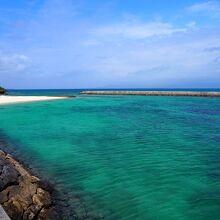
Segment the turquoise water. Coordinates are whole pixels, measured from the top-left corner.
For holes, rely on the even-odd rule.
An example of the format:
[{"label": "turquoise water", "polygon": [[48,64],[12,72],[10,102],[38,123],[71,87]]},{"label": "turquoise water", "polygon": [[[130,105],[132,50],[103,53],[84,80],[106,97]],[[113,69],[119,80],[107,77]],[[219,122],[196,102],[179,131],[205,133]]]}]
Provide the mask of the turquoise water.
[{"label": "turquoise water", "polygon": [[86,200],[88,205],[92,205],[103,212],[108,220],[191,220],[220,220],[220,98],[180,97],[88,97],[84,96],[73,99],[0,106],[0,128],[2,135],[8,138],[14,147],[13,151],[15,155],[20,155],[25,161],[57,184],[58,189],[67,189],[71,192],[78,192]]}]

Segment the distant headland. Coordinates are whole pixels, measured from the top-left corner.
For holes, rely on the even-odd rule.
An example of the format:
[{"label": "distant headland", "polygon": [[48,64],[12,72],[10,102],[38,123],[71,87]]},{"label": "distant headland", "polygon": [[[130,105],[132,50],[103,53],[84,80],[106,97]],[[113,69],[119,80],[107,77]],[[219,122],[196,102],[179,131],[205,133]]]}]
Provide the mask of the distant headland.
[{"label": "distant headland", "polygon": [[2,87],[0,87],[0,95],[2,95],[6,94],[6,89]]}]

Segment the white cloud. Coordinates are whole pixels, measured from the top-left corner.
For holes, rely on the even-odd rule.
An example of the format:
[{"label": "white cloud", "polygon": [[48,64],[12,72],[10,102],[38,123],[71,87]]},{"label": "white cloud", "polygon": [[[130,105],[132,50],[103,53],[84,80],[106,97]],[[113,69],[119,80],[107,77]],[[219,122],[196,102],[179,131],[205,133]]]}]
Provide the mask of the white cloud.
[{"label": "white cloud", "polygon": [[136,23],[132,22],[120,22],[122,23],[108,25],[94,29],[91,33],[98,36],[118,36],[126,38],[137,39],[142,39],[151,37],[164,36],[171,35],[175,33],[178,33],[187,31],[187,27],[179,27],[181,28],[175,27],[170,23],[156,22],[145,22],[147,23],[140,22]]},{"label": "white cloud", "polygon": [[192,29],[192,30],[197,28],[197,25],[195,21],[191,21],[193,22],[188,22],[190,23],[186,24],[186,26],[188,29]]},{"label": "white cloud", "polygon": [[1,52],[0,53],[0,74],[9,73],[13,73],[24,72],[30,65],[30,61],[28,57],[24,55],[20,54],[5,54]]},{"label": "white cloud", "polygon": [[[93,57],[89,65],[90,70],[98,75],[100,79],[103,79],[111,85],[118,82],[127,85],[153,86],[164,86],[183,80],[192,81],[198,78],[198,87],[203,82],[204,78],[211,79],[217,79],[219,74],[220,64],[218,57],[220,56],[220,51],[216,49],[211,54],[207,49],[207,45],[211,48],[219,48],[220,42],[219,37],[211,34],[206,36],[199,30],[197,30],[192,33],[188,32],[178,36],[178,37],[174,35],[168,39],[169,38],[160,38],[155,41],[144,41],[140,40],[133,43],[133,40],[126,41],[119,47],[113,42],[108,42],[108,44],[104,44],[91,51],[88,50],[89,57]],[[95,59],[94,57],[101,57],[102,55],[103,59]]]},{"label": "white cloud", "polygon": [[[199,81],[201,82],[205,79],[215,79],[214,82],[219,82],[220,56],[220,52],[218,49],[220,45],[220,34],[218,29],[202,29],[202,27],[196,28],[199,21],[193,18],[185,19],[185,25],[180,25],[174,22],[172,23],[155,20],[147,21],[143,21],[136,17],[127,19],[123,18],[117,22],[110,21],[104,17],[102,21],[89,18],[74,17],[77,13],[69,6],[70,1],[65,5],[66,0],[55,0],[62,3],[62,11],[57,10],[60,8],[53,4],[54,0],[48,0],[49,3],[44,5],[44,8],[27,23],[26,27],[20,27],[16,38],[7,39],[8,51],[14,51],[14,54],[10,54],[0,53],[0,74],[14,72],[18,73],[5,78],[5,83],[11,81],[11,87],[19,83],[25,87],[27,82],[29,87],[51,88],[96,87],[124,87],[128,86],[133,87],[139,86],[160,87],[172,85],[178,86],[178,81],[199,79],[194,82],[193,86],[200,86]],[[189,10],[200,11],[204,11],[204,6],[195,5]],[[29,74],[20,74],[28,71]],[[179,83],[180,87],[185,83]],[[214,84],[209,84],[210,87]]]},{"label": "white cloud", "polygon": [[207,2],[198,3],[193,5],[188,8],[190,10],[188,11],[194,12],[198,12],[211,13],[215,13],[212,15],[220,15],[220,2],[218,1],[205,1]]}]

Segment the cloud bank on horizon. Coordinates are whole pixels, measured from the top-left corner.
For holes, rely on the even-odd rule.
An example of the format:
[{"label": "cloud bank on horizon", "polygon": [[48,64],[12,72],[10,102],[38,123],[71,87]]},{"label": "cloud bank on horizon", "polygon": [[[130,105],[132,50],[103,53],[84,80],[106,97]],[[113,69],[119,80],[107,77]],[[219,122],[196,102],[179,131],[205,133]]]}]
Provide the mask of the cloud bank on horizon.
[{"label": "cloud bank on horizon", "polygon": [[92,1],[86,0],[22,0],[14,2],[2,0],[0,4],[0,84],[8,88],[129,88],[133,87],[140,88],[166,87],[179,88],[220,88],[220,1],[203,1],[191,0],[173,1],[151,0],[147,1],[141,0],[137,1],[133,0],[96,0]]}]

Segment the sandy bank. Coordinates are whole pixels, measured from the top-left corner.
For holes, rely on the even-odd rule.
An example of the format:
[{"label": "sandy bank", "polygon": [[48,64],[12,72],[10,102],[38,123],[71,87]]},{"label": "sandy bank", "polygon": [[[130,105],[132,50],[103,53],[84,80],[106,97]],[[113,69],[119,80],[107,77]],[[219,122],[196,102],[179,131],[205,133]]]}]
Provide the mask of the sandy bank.
[{"label": "sandy bank", "polygon": [[0,105],[3,104],[11,104],[16,103],[31,102],[40,101],[55,100],[64,99],[71,98],[66,96],[61,97],[57,96],[58,97],[46,96],[9,96],[3,95],[1,96],[0,97]]}]

